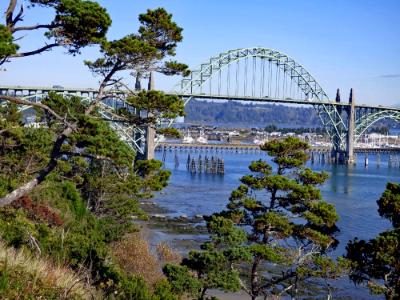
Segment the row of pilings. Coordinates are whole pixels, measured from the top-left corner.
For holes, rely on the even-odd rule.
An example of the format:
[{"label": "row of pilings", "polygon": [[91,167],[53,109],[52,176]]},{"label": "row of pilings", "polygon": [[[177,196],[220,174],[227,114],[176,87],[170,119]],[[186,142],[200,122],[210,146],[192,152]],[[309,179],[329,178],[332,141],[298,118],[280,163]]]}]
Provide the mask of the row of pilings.
[{"label": "row of pilings", "polygon": [[[378,167],[385,163],[387,163],[388,168],[400,168],[400,157],[398,154],[388,153],[383,152],[383,154],[387,154],[387,161],[382,161],[382,151],[374,152],[370,153],[362,152],[364,153],[358,153],[362,158],[361,162],[357,161],[366,167],[370,166],[369,165],[370,157],[375,156],[376,157],[375,161],[375,165]],[[321,164],[339,164],[328,152],[313,151],[309,153],[309,158],[312,165],[316,163]],[[357,154],[354,154],[355,161],[354,164],[356,164],[357,160]]]},{"label": "row of pilings", "polygon": [[186,168],[190,173],[194,174],[199,173],[199,174],[203,173],[208,174],[216,174],[223,175],[225,172],[225,166],[224,161],[222,158],[218,157],[211,156],[211,157],[206,156],[202,157],[201,153],[197,158],[191,157],[190,153],[189,152],[186,163]]},{"label": "row of pilings", "polygon": [[[387,163],[388,168],[400,168],[400,157],[398,154],[388,153],[382,153],[387,155],[387,161],[382,161],[382,156],[381,152],[377,152],[367,153],[358,153],[362,158],[361,162],[357,162],[360,163],[367,167],[369,166],[369,161],[371,156],[376,156],[375,163],[378,168],[383,164]],[[309,153],[309,158],[312,165],[316,163],[321,164],[339,164],[335,160],[329,153],[325,152],[313,152],[315,151]],[[357,161],[357,154],[354,154],[355,160],[354,165]]]},{"label": "row of pilings", "polygon": [[[180,164],[178,153],[189,152],[186,161],[186,169],[193,174],[199,174],[203,173],[208,174],[225,174],[225,166],[223,157],[224,153],[245,154],[261,154],[266,153],[259,149],[251,148],[243,148],[239,149],[231,148],[185,148],[159,147],[157,151],[162,151],[162,161],[165,163],[167,152],[175,152],[174,161],[175,168],[178,168]],[[390,168],[400,168],[400,153],[389,149],[380,149],[376,150],[372,149],[368,150],[363,149],[354,155],[363,159],[355,159],[357,163],[367,167],[370,163],[371,156],[375,156],[374,163],[378,168],[382,165],[386,165]],[[308,152],[309,160],[311,164],[339,164],[331,154],[330,149],[310,149]]]}]

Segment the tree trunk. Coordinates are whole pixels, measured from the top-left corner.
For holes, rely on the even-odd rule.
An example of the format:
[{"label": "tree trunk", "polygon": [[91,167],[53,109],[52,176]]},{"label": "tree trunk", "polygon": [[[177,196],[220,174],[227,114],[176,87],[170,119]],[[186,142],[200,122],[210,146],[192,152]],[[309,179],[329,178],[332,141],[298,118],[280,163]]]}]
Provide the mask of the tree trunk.
[{"label": "tree trunk", "polygon": [[7,9],[5,14],[6,20],[7,25],[10,30],[13,25],[13,15],[15,8],[17,4],[17,0],[10,0],[9,5]]},{"label": "tree trunk", "polygon": [[38,180],[36,177],[27,183],[21,186],[4,197],[0,199],[0,207],[2,207],[12,203],[14,201],[23,196],[32,190],[38,184]]},{"label": "tree trunk", "polygon": [[270,209],[273,209],[275,205],[276,197],[277,190],[275,189],[271,191],[271,196],[270,205]]},{"label": "tree trunk", "polygon": [[254,300],[256,299],[259,293],[259,281],[258,270],[258,266],[260,262],[260,257],[256,256],[258,257],[255,257],[253,262],[251,274],[251,299]]},{"label": "tree trunk", "polygon": [[33,190],[36,186],[42,182],[51,171],[53,171],[57,164],[56,160],[52,160],[44,170],[35,178],[24,184],[2,198],[0,198],[0,207],[2,207],[10,204],[14,201],[25,195]]},{"label": "tree trunk", "polygon": [[68,126],[62,133],[55,142],[52,150],[50,162],[48,164],[39,174],[36,178],[32,179],[28,182],[19,187],[2,198],[0,198],[0,207],[2,207],[10,204],[14,201],[25,195],[30,192],[39,184],[45,180],[46,176],[50,173],[56,168],[57,164],[57,160],[59,156],[61,147],[67,137],[67,136],[71,134],[73,130]]},{"label": "tree trunk", "polygon": [[204,288],[202,291],[199,299],[203,300],[205,296],[207,289],[208,288]]},{"label": "tree trunk", "polygon": [[139,72],[136,74],[135,89],[136,91],[140,91],[141,89],[141,75]]}]

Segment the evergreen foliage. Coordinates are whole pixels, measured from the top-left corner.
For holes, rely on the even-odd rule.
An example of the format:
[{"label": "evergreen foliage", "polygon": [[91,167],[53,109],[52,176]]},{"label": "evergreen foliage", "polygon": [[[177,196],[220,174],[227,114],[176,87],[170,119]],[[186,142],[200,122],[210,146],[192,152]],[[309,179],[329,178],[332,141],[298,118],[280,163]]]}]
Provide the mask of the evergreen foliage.
[{"label": "evergreen foliage", "polygon": [[[78,129],[64,140],[61,150],[57,158],[57,166],[51,174],[29,194],[33,202],[26,201],[21,203],[17,202],[11,207],[3,207],[0,211],[0,234],[5,243],[9,246],[28,249],[50,257],[59,264],[67,264],[76,270],[83,268],[88,269],[95,285],[102,288],[105,294],[118,293],[122,295],[134,293],[132,283],[127,282],[124,273],[116,264],[110,263],[111,258],[108,243],[121,239],[126,233],[134,230],[132,215],[145,216],[138,206],[139,201],[152,197],[152,193],[166,186],[170,173],[161,169],[161,163],[157,161],[140,161],[132,165],[135,156],[131,149],[111,130],[106,122],[98,118],[97,113],[90,116],[84,115],[85,105],[76,97],[66,98],[51,93],[43,102],[57,113],[66,115],[79,124]],[[2,196],[32,177],[48,162],[55,136],[61,130],[58,122],[50,115],[43,114],[40,121],[47,125],[37,129],[20,126],[19,114],[11,104],[0,123],[7,130],[1,137],[2,168],[0,181]],[[53,222],[54,214],[59,215],[60,222]],[[33,208],[36,214],[31,214]]]},{"label": "evergreen foliage", "polygon": [[1,24],[0,25],[0,62],[5,58],[11,55],[15,54],[19,47],[17,44],[13,43],[13,38],[11,33],[9,29],[5,26]]},{"label": "evergreen foliage", "polygon": [[[151,288],[138,274],[129,274],[120,266],[110,247],[111,242],[120,241],[127,234],[135,230],[132,217],[147,218],[139,204],[167,185],[170,173],[161,169],[162,164],[158,161],[137,161],[136,153],[118,137],[99,112],[99,103],[107,97],[107,89],[120,88],[121,81],[113,77],[118,71],[128,70],[146,72],[157,70],[170,74],[185,71],[186,65],[171,62],[165,67],[164,57],[173,55],[177,43],[182,40],[181,29],[172,20],[172,16],[163,9],[150,10],[145,14],[140,15],[140,34],[128,36],[116,41],[107,41],[104,37],[111,22],[106,10],[96,2],[83,0],[28,0],[31,7],[38,5],[55,11],[54,20],[49,24],[21,26],[23,7],[18,13],[16,0],[11,0],[6,15],[6,25],[0,27],[0,62],[4,63],[12,58],[37,54],[57,46],[64,46],[70,54],[78,54],[82,47],[96,43],[101,44],[104,57],[89,65],[94,72],[103,76],[96,99],[88,104],[79,97],[50,93],[39,103],[32,103],[17,96],[1,96],[0,115],[0,238],[7,246],[16,248],[29,254],[47,258],[52,265],[67,265],[77,273],[84,273],[87,281],[100,291],[104,298],[119,299],[177,299],[172,293],[169,283],[162,279]],[[183,114],[183,106],[179,98],[167,96],[160,92],[152,91],[130,96],[127,101],[152,115],[146,118],[121,110],[113,113],[133,125],[154,125],[158,116],[172,117]],[[18,52],[18,45],[13,44],[16,32],[47,29],[46,35],[53,43],[30,52]],[[24,126],[20,105],[31,106],[29,113],[35,111],[38,127]],[[0,262],[0,289],[7,289],[15,283],[8,280],[7,270]],[[55,298],[59,290],[47,291],[48,286],[42,285],[43,293],[33,294],[39,297]],[[123,92],[130,94],[128,88]]]},{"label": "evergreen foliage", "polygon": [[[138,17],[141,25],[137,34],[131,34],[117,40],[104,42],[101,47],[102,57],[94,61],[85,61],[86,64],[94,74],[111,79],[114,74],[120,71],[127,70],[133,71],[136,76],[137,83],[141,81],[139,79],[153,71],[160,72],[167,75],[184,74],[188,74],[187,65],[173,61],[164,60],[169,56],[174,56],[177,43],[182,41],[183,38],[181,34],[182,30],[176,23],[172,21],[172,15],[167,13],[164,8],[158,8],[154,10],[148,10],[146,14],[142,14]],[[165,96],[164,99],[169,98]]]},{"label": "evergreen foliage", "polygon": [[[323,201],[317,186],[323,183],[327,178],[327,174],[314,172],[304,166],[307,159],[306,151],[309,145],[296,138],[289,137],[281,141],[271,141],[260,147],[272,157],[274,167],[262,160],[252,162],[249,168],[252,173],[241,178],[242,184],[232,192],[227,209],[206,218],[208,230],[211,236],[211,240],[202,245],[203,251],[192,251],[187,259],[183,259],[182,266],[168,269],[165,272],[175,290],[193,294],[193,290],[180,284],[188,278],[201,286],[195,291],[204,300],[206,289],[217,288],[227,291],[245,290],[254,300],[259,296],[268,297],[286,295],[297,296],[308,290],[304,285],[311,278],[321,278],[320,283],[340,275],[341,271],[339,264],[329,257],[328,253],[337,244],[334,235],[338,216],[333,205]],[[194,276],[186,270],[194,272]]]},{"label": "evergreen foliage", "polygon": [[[11,58],[35,55],[59,46],[66,48],[67,52],[74,55],[80,52],[83,47],[104,42],[106,34],[111,23],[111,20],[106,10],[96,2],[84,0],[31,0],[26,3],[22,3],[18,10],[18,0],[10,0],[7,10],[5,14],[6,20],[6,25],[0,25],[0,65],[6,62]],[[14,43],[19,33],[27,33],[37,30],[48,29],[44,34],[51,42],[32,50],[20,52],[17,52],[20,48],[18,44]],[[34,25],[29,25],[21,24],[24,20],[25,9],[31,9],[37,5],[47,8],[55,13],[52,22],[44,24],[40,24],[40,20]]]},{"label": "evergreen foliage", "polygon": [[350,261],[350,279],[357,284],[367,283],[368,287],[373,294],[381,294],[385,295],[386,299],[398,299],[400,295],[400,221],[400,184],[388,183],[384,192],[377,202],[379,207],[378,211],[380,216],[387,219],[392,223],[393,229],[388,230],[381,233],[376,237],[368,241],[356,239],[349,242],[346,248],[347,252],[345,257]]}]

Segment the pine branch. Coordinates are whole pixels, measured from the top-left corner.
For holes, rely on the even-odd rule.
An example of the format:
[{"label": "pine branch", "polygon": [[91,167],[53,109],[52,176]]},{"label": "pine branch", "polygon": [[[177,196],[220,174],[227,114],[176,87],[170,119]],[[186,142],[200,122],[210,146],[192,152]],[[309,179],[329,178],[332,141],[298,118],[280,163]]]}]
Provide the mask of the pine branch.
[{"label": "pine branch", "polygon": [[76,126],[66,121],[66,119],[58,114],[48,106],[41,103],[36,103],[21,99],[21,98],[3,95],[0,95],[0,99],[12,103],[17,104],[26,105],[38,108],[43,110],[47,112],[57,119],[58,120],[62,122],[68,127],[75,128]]},{"label": "pine branch", "polygon": [[53,44],[48,44],[44,46],[41,48],[31,51],[19,53],[14,54],[9,56],[10,57],[18,58],[19,57],[25,57],[42,53],[43,52],[47,51],[54,47],[56,47],[62,45],[61,43],[51,43]]},{"label": "pine branch", "polygon": [[45,28],[46,29],[53,29],[59,26],[55,24],[38,24],[36,25],[28,26],[24,26],[16,27],[11,30],[13,33],[19,31],[27,31],[39,29]]}]

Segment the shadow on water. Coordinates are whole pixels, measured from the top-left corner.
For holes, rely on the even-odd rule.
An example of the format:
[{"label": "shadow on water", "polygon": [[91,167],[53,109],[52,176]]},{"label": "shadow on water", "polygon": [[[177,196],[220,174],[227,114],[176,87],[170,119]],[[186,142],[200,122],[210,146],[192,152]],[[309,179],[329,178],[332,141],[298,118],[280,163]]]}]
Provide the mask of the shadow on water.
[{"label": "shadow on water", "polygon": [[353,171],[354,166],[347,166],[334,164],[330,166],[330,172],[329,176],[330,180],[329,179],[330,190],[334,193],[343,193],[349,195],[351,195],[352,191],[352,177],[351,175]]}]

